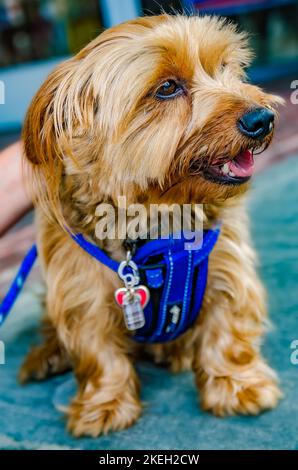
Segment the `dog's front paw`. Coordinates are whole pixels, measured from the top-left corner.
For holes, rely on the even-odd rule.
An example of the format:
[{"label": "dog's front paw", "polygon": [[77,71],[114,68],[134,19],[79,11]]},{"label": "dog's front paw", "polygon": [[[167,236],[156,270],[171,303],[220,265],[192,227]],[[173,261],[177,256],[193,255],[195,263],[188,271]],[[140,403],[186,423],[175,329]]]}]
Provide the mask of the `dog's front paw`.
[{"label": "dog's front paw", "polygon": [[198,381],[201,392],[201,404],[203,409],[211,412],[217,416],[223,416],[236,414],[257,415],[263,411],[275,408],[282,394],[277,384],[277,380],[274,372],[265,364],[261,363],[262,367],[257,367],[235,375],[218,377],[207,375],[205,371],[201,371]]},{"label": "dog's front paw", "polygon": [[100,398],[95,395],[88,400],[84,397],[83,401],[79,397],[75,399],[67,410],[68,418],[68,429],[75,437],[86,436],[96,437],[102,434],[106,434],[110,431],[117,431],[122,430],[134,424],[140,416],[142,409],[140,401],[133,397],[129,396],[124,396],[100,403]]},{"label": "dog's front paw", "polygon": [[32,348],[22,365],[18,376],[19,382],[23,384],[32,381],[40,381],[54,375],[63,373],[71,368],[71,363],[64,349],[56,347],[54,349],[48,346],[46,342],[45,344]]}]

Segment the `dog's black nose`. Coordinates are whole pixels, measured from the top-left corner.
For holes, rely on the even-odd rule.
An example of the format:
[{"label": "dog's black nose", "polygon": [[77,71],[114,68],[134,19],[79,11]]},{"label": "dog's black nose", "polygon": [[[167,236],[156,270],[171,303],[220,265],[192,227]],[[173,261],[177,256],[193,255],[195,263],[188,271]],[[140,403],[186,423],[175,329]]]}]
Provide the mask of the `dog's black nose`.
[{"label": "dog's black nose", "polygon": [[265,137],[271,132],[273,128],[274,118],[274,113],[270,110],[266,108],[257,108],[245,114],[240,118],[238,122],[238,126],[240,130],[244,135],[253,139],[260,139]]}]

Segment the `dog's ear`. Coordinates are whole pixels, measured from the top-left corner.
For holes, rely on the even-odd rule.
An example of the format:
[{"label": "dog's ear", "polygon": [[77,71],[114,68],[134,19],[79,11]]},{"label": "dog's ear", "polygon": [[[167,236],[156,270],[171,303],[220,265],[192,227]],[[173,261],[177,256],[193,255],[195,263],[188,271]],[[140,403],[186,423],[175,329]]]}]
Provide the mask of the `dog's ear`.
[{"label": "dog's ear", "polygon": [[22,136],[23,140],[25,157],[32,163],[36,165],[52,161],[54,157],[52,144],[54,143],[53,107],[53,103],[57,87],[58,82],[55,83],[58,74],[57,71],[52,74],[41,87],[33,99],[27,112],[23,128]]},{"label": "dog's ear", "polygon": [[[52,211],[57,214],[59,210],[58,195],[58,170],[60,166],[55,132],[53,111],[55,95],[57,91],[59,73],[57,69],[49,77],[39,90],[33,99],[27,112],[23,128],[22,136],[25,160],[24,165],[25,180],[28,185],[33,197],[34,201],[40,203],[44,208],[44,212],[49,215]],[[31,165],[27,165],[28,161]]]},{"label": "dog's ear", "polygon": [[94,100],[90,98],[91,93],[90,80],[90,71],[85,70],[85,76],[79,72],[79,61],[75,58],[67,61],[60,65],[53,71],[34,97],[26,115],[22,134],[24,147],[25,169],[29,169],[30,175],[29,179],[33,187],[33,194],[36,200],[44,206],[48,215],[55,214],[57,220],[62,221],[61,209],[59,199],[59,188],[63,171],[63,163],[66,156],[72,159],[74,164],[78,164],[72,153],[72,141],[78,131],[87,127],[91,128],[94,112],[89,108],[94,106]]}]

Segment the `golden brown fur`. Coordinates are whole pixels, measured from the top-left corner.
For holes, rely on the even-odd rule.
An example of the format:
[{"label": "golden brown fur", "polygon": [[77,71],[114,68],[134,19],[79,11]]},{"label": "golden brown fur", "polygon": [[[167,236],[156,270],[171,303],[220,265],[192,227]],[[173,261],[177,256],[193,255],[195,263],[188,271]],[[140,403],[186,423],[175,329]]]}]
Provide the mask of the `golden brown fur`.
[{"label": "golden brown fur", "polygon": [[[263,289],[255,273],[255,256],[250,244],[244,201],[241,196],[249,185],[227,186],[205,180],[199,170],[213,158],[234,157],[244,149],[256,145],[240,134],[236,126],[237,118],[254,106],[273,106],[278,99],[245,82],[244,68],[250,61],[245,35],[236,32],[234,27],[219,19],[162,15],[157,17],[140,18],[107,30],[73,58],[59,66],[49,77],[32,102],[24,127],[25,154],[28,161],[37,198],[38,220],[38,244],[47,290],[47,312],[48,332],[44,345],[30,354],[23,366],[20,377],[23,382],[65,370],[71,363],[78,381],[79,391],[67,410],[69,429],[76,435],[97,435],[103,432],[125,428],[135,422],[141,412],[138,380],[133,363],[138,347],[130,338],[125,328],[122,313],[113,300],[114,289],[121,285],[116,274],[94,260],[73,242],[64,227],[82,233],[98,244],[94,236],[96,207],[103,201],[116,205],[118,195],[125,195],[129,203],[204,203],[204,223],[206,227],[219,218],[224,226],[219,241],[211,256],[207,290],[199,319],[193,328],[172,343],[145,347],[158,361],[167,361],[174,372],[193,367],[203,408],[221,416],[234,413],[256,413],[275,406],[280,396],[276,376],[260,355],[260,342],[266,320]],[[163,82],[174,77],[182,80],[187,90],[185,95],[170,101],[156,101],[155,92]],[[126,256],[120,239],[100,244],[116,259],[121,260]],[[263,143],[269,144],[271,136]]]}]

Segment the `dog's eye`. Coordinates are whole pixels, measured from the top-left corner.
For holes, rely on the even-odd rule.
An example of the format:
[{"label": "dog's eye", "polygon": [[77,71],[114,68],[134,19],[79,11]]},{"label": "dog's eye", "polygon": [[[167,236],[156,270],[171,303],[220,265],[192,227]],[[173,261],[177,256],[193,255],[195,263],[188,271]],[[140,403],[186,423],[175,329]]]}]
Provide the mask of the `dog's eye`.
[{"label": "dog's eye", "polygon": [[170,99],[182,94],[184,91],[183,87],[179,84],[173,80],[168,80],[162,84],[158,89],[156,93],[156,97],[163,100]]}]

